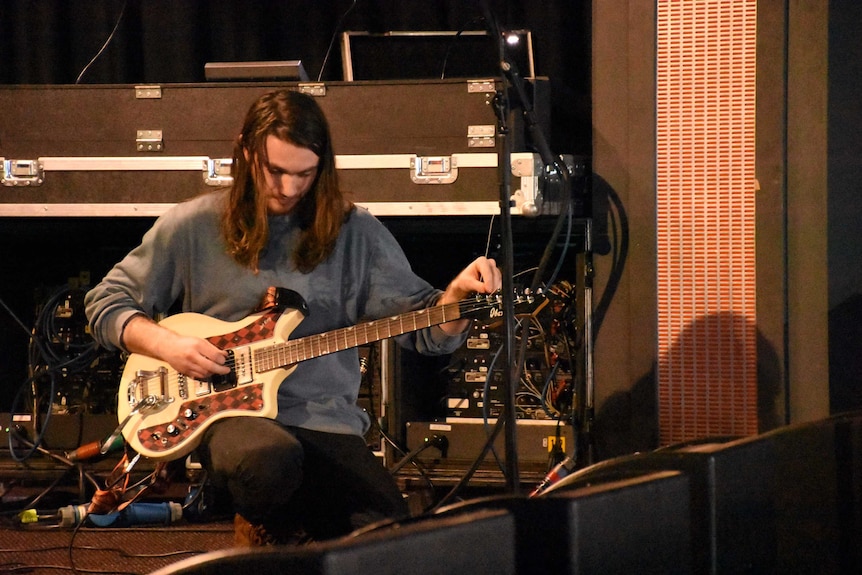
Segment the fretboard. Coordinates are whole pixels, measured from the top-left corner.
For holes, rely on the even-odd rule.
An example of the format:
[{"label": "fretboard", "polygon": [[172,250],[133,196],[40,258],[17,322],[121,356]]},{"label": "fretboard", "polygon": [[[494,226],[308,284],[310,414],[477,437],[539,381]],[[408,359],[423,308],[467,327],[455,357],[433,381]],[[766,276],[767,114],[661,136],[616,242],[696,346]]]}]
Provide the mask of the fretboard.
[{"label": "fretboard", "polygon": [[262,347],[253,351],[254,365],[254,372],[264,372],[294,364],[321,356],[396,336],[461,318],[461,304],[453,303],[440,306],[435,306],[387,318],[380,319],[345,328]]}]

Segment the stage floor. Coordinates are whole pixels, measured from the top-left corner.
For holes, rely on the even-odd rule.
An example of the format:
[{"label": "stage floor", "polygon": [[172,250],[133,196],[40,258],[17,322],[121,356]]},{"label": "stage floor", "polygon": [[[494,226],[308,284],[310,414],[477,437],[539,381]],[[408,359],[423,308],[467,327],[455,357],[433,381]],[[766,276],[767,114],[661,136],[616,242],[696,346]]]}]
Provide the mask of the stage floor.
[{"label": "stage floor", "polygon": [[207,552],[230,548],[233,544],[233,525],[228,521],[207,523],[180,523],[168,526],[150,526],[119,528],[100,528],[86,527],[78,530],[53,528],[16,529],[8,526],[0,526],[0,573],[25,573],[33,575],[46,575],[67,572],[118,574],[147,574],[182,560]]}]

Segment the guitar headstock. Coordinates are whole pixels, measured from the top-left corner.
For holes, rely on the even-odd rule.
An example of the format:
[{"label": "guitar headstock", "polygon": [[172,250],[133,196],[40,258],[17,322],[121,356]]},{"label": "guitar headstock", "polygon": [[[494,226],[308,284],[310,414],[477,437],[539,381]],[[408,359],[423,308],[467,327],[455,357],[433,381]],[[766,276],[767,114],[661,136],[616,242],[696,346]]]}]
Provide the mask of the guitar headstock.
[{"label": "guitar headstock", "polygon": [[[461,302],[461,317],[471,317],[483,319],[499,319],[503,317],[504,302],[502,293],[498,291],[491,294],[476,294],[472,299]],[[512,300],[514,315],[519,316],[535,316],[548,302],[543,290],[533,293],[529,288],[521,290],[515,290]]]}]

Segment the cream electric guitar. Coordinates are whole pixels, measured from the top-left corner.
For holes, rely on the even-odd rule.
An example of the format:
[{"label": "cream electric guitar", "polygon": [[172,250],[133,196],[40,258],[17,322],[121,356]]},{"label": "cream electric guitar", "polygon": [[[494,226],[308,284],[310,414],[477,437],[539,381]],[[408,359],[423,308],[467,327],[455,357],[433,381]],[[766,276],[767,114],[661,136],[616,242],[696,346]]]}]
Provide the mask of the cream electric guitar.
[{"label": "cream electric guitar", "polygon": [[[271,308],[236,322],[226,322],[200,314],[185,313],[169,316],[160,324],[179,333],[204,338],[228,353],[229,374],[198,380],[173,370],[168,364],[141,354],[131,354],[124,366],[118,404],[119,427],[113,436],[103,443],[108,446],[122,433],[129,445],[141,455],[156,460],[172,460],[186,455],[198,446],[203,431],[213,422],[225,417],[252,416],[275,418],[277,411],[277,394],[279,386],[300,362],[457,319],[477,317],[485,312],[500,317],[500,295],[478,296],[471,300],[423,309],[311,336],[287,341],[288,336],[308,314],[306,303],[297,292],[278,288]],[[541,298],[516,295],[515,308],[533,307]]]}]

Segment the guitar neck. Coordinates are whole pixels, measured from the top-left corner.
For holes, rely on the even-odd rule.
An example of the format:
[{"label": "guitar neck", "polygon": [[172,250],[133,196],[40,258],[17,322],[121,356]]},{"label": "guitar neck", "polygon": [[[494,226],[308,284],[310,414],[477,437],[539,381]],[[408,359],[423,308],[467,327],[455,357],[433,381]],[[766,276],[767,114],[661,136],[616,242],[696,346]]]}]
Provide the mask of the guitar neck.
[{"label": "guitar neck", "polygon": [[264,347],[254,351],[255,371],[264,372],[347,349],[462,318],[461,303],[452,303],[423,309],[344,328]]}]

